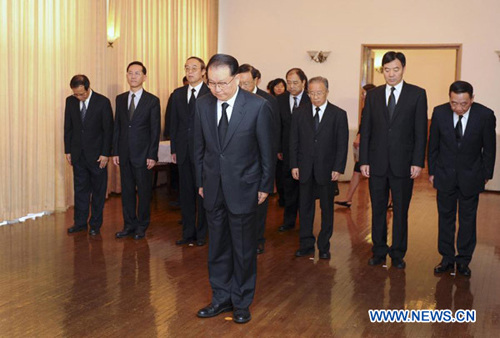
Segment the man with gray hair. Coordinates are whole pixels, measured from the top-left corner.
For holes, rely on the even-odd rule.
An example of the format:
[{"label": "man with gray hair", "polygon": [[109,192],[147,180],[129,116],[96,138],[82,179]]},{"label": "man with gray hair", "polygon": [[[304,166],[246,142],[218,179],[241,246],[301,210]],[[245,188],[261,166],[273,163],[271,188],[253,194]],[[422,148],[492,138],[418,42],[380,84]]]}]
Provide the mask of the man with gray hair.
[{"label": "man with gray hair", "polygon": [[348,130],[347,115],[345,111],[327,101],[328,92],[328,79],[321,77],[315,77],[309,80],[308,91],[311,103],[300,108],[293,114],[290,135],[290,160],[291,172],[294,179],[300,182],[299,212],[300,230],[300,246],[295,255],[299,257],[314,254],[315,238],[313,232],[313,226],[315,211],[315,202],[317,195],[320,199],[321,215],[321,230],[318,237],[317,243],[320,259],[330,259],[330,239],[333,233],[333,213],[334,197],[338,192],[337,180],[344,171],[347,159],[348,145]]}]

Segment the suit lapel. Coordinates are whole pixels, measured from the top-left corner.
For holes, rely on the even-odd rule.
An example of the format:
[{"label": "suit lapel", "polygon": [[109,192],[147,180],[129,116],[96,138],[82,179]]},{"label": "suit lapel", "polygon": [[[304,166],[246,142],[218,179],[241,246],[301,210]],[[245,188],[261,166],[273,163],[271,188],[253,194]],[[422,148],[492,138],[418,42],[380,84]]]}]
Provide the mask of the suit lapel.
[{"label": "suit lapel", "polygon": [[332,118],[332,114],[329,103],[328,102],[324,112],[319,124],[318,130],[315,134],[319,134],[325,124],[328,124],[328,121]]},{"label": "suit lapel", "polygon": [[88,122],[87,121],[93,116],[95,109],[94,110],[96,103],[96,93],[92,91],[92,95],[89,102],[86,113],[85,120],[83,123],[85,126]]},{"label": "suit lapel", "polygon": [[479,117],[475,112],[476,110],[474,104],[473,104],[470,109],[467,123],[463,137],[462,142],[467,140],[471,132],[471,130],[479,129],[478,122],[479,124]]},{"label": "suit lapel", "polygon": [[216,145],[220,150],[220,144],[218,136],[217,123],[217,108],[218,110],[217,103],[217,99],[213,96],[211,96],[210,101],[206,106],[206,117],[207,123],[212,134],[213,139],[215,140]]},{"label": "suit lapel", "polygon": [[243,118],[245,114],[245,110],[244,108],[246,101],[244,97],[244,93],[240,90],[237,95],[234,106],[232,110],[231,116],[228,127],[227,133],[225,137],[224,144],[221,150],[224,150],[227,145],[231,139]]},{"label": "suit lapel", "polygon": [[187,99],[188,89],[189,89],[189,85],[187,85],[182,89],[182,93],[181,95],[183,99],[182,100],[182,105],[183,111],[187,112],[189,116],[190,112],[189,107]]},{"label": "suit lapel", "polygon": [[[400,112],[400,107],[405,105],[406,102],[408,97],[408,87],[404,81],[401,92],[401,93],[397,102],[395,108],[393,115],[392,120],[390,120],[391,123],[395,120],[397,116]],[[386,109],[388,115],[388,109],[386,104]],[[384,96],[384,103],[385,101],[385,94]],[[384,95],[385,93],[385,87],[384,89]]]},{"label": "suit lapel", "polygon": [[[140,115],[147,103],[149,99],[149,93],[144,90],[143,91],[143,92],[133,114],[132,120],[134,120],[136,119],[138,115]],[[128,114],[128,106],[127,108],[127,116]],[[127,104],[128,102],[128,96],[127,98]]]},{"label": "suit lapel", "polygon": [[382,89],[376,94],[378,94],[376,100],[377,98],[378,103],[382,108],[383,106],[383,115],[386,120],[388,123],[390,122],[389,113],[386,102],[385,91],[385,84],[383,87],[379,87]]}]

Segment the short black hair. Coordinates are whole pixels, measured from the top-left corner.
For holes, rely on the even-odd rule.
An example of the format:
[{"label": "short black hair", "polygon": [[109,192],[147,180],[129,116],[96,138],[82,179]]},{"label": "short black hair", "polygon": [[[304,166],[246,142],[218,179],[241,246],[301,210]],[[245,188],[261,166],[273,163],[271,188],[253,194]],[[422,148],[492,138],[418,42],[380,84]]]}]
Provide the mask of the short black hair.
[{"label": "short black hair", "polygon": [[302,69],[298,68],[293,68],[289,70],[288,70],[286,74],[286,79],[290,74],[294,73],[297,74],[301,81],[305,81],[305,91],[307,92],[308,85],[308,81],[307,77]]},{"label": "short black hair", "polygon": [[202,70],[206,68],[205,62],[200,58],[196,56],[192,56],[190,57],[185,61],[191,60],[189,59],[194,59],[198,61],[199,62],[201,66],[201,70]]},{"label": "short black hair", "polygon": [[207,65],[207,69],[214,67],[226,66],[229,67],[230,71],[230,75],[233,76],[237,74],[239,66],[237,59],[230,55],[224,54],[214,54],[210,59]]},{"label": "short black hair", "polygon": [[260,73],[258,70],[249,64],[243,64],[239,66],[238,71],[237,73],[239,74],[249,72],[251,73],[253,79],[255,79],[259,77]]},{"label": "short black hair", "polygon": [[474,97],[473,96],[473,86],[469,83],[465,81],[454,81],[450,86],[449,90],[449,94],[450,96],[452,92],[457,94],[464,93],[468,93],[470,98]]},{"label": "short black hair", "polygon": [[255,69],[256,74],[256,78],[259,79],[261,78],[261,72],[257,69]]},{"label": "short black hair", "polygon": [[273,96],[277,96],[277,95],[274,90],[274,87],[277,85],[281,83],[284,85],[285,91],[287,90],[287,84],[285,80],[281,78],[277,78],[273,80],[272,80],[269,86],[270,86],[269,90]]},{"label": "short black hair", "polygon": [[73,76],[70,82],[70,88],[77,88],[81,86],[84,86],[84,88],[86,91],[88,90],[90,86],[90,82],[87,76],[82,74],[78,74],[78,75]]},{"label": "short black hair", "polygon": [[367,92],[377,87],[373,84],[369,83],[369,84],[364,85],[362,88]]},{"label": "short black hair", "polygon": [[404,54],[400,52],[390,51],[389,51],[385,53],[382,59],[382,66],[397,59],[401,62],[402,66],[405,67],[406,63],[406,59]]},{"label": "short black hair", "polygon": [[138,65],[142,67],[142,71],[145,76],[147,74],[147,70],[145,66],[144,66],[142,62],[138,61],[134,61],[130,63],[129,63],[127,67],[127,73],[129,69],[132,65]]}]

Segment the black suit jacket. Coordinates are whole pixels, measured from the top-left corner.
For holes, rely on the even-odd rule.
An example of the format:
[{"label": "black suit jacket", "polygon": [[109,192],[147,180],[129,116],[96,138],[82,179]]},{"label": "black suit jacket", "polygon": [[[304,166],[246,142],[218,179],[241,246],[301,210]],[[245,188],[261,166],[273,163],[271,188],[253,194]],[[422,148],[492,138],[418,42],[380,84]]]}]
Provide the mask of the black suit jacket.
[{"label": "black suit jacket", "polygon": [[[287,168],[291,168],[290,165],[290,156],[289,152],[290,148],[289,142],[290,138],[290,131],[292,119],[292,115],[290,107],[290,92],[285,92],[277,97],[280,114],[281,122],[281,136],[280,141],[279,148],[278,152],[283,153],[283,163]],[[299,108],[306,106],[311,105],[310,99],[305,90],[299,104]]]},{"label": "black suit jacket", "polygon": [[134,167],[146,167],[146,159],[152,159],[158,162],[158,151],[161,128],[160,102],[158,97],[144,90],[135,110],[132,120],[129,120],[128,113],[128,98],[129,92],[122,93],[116,97],[116,109],[113,140],[113,156],[120,156],[120,162],[127,162],[129,159]]},{"label": "black suit jacket", "polygon": [[425,89],[404,82],[392,119],[390,121],[385,96],[385,85],[380,86],[368,92],[366,98],[362,115],[360,151],[360,165],[370,165],[370,175],[385,176],[390,169],[396,177],[410,177],[411,166],[424,167],[427,136],[427,101]]},{"label": "black suit jacket", "polygon": [[203,187],[204,195],[204,206],[210,212],[214,207],[219,187],[222,186],[226,204],[232,214],[242,214],[254,212],[257,207],[258,191],[271,193],[273,189],[275,155],[272,148],[272,113],[269,103],[264,99],[239,88],[233,109],[223,147],[219,143],[217,124],[217,98],[210,93],[196,100],[195,135],[195,166],[197,186]]},{"label": "black suit jacket", "polygon": [[473,195],[484,191],[485,181],[493,177],[496,152],[496,134],[495,129],[496,119],[492,110],[475,102],[471,107],[464,135],[459,149],[456,139],[453,118],[454,114],[448,102],[434,108],[430,130],[428,163],[429,167],[429,175],[434,175],[434,188],[443,191],[453,191],[458,186],[463,194],[467,196]]},{"label": "black suit jacket", "polygon": [[93,90],[91,96],[88,106],[84,123],[82,123],[80,109],[80,102],[75,96],[70,96],[66,98],[64,129],[65,153],[71,155],[72,161],[77,161],[83,151],[88,162],[96,162],[101,155],[109,157],[111,154],[111,149],[113,134],[113,117],[111,105],[109,99]]},{"label": "black suit jacket", "polygon": [[[188,85],[175,89],[171,96],[171,108],[170,112],[171,123],[170,127],[171,149],[171,153],[177,155],[177,163],[182,164],[186,159],[190,155],[192,163],[194,160],[194,110],[190,111],[187,99]],[[197,99],[210,92],[209,88],[203,83],[198,94]]]},{"label": "black suit jacket", "polygon": [[348,130],[347,115],[345,111],[328,102],[319,126],[318,131],[315,132],[312,105],[304,106],[296,110],[293,114],[290,135],[290,164],[291,168],[299,168],[299,178],[301,183],[304,183],[313,177],[313,170],[316,183],[324,185],[331,181],[331,175],[332,171],[343,173],[345,169],[348,149]]},{"label": "black suit jacket", "polygon": [[273,134],[274,148],[274,152],[277,153],[278,151],[281,135],[281,122],[278,103],[276,97],[258,88],[257,89],[257,95],[262,97],[268,101],[270,105],[272,110],[273,126]]}]

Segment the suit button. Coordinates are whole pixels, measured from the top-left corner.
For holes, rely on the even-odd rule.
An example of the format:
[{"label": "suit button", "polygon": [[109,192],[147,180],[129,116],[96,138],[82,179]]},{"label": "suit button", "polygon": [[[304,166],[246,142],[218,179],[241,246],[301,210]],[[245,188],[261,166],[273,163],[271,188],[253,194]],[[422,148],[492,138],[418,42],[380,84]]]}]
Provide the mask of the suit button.
[{"label": "suit button", "polygon": [[131,128],[131,125],[129,125],[129,128]]},{"label": "suit button", "polygon": [[315,139],[314,142],[317,143],[317,139]]}]

